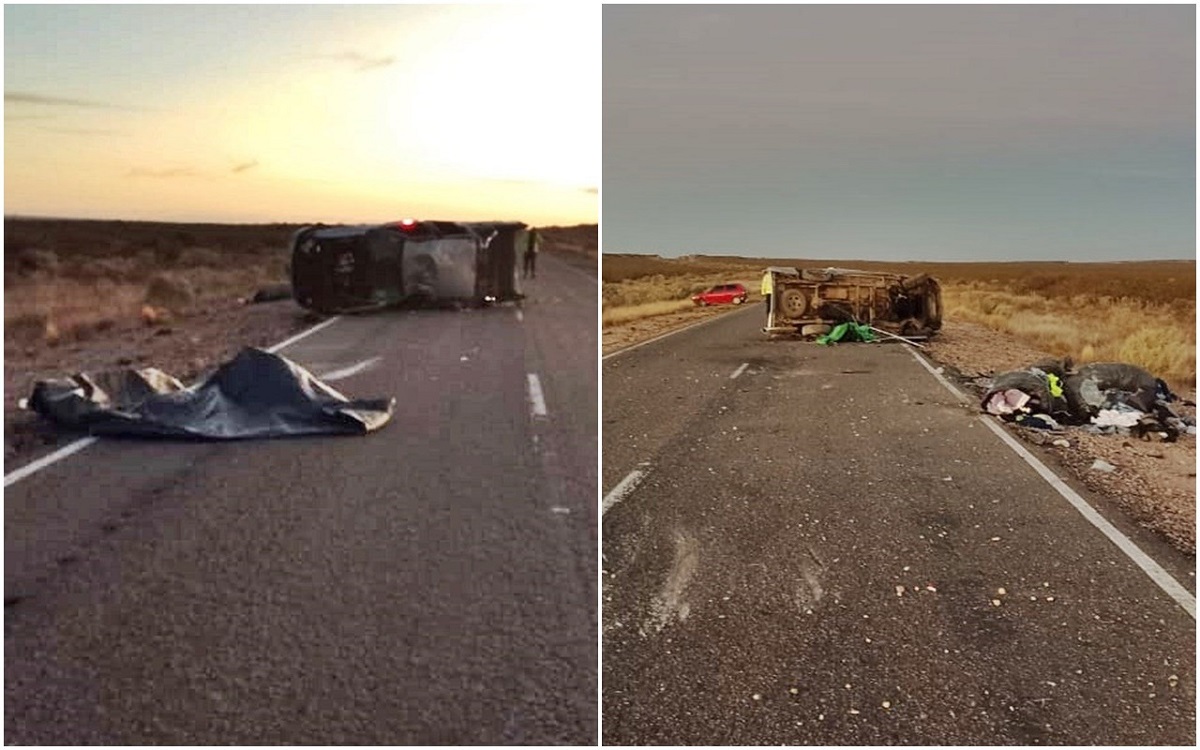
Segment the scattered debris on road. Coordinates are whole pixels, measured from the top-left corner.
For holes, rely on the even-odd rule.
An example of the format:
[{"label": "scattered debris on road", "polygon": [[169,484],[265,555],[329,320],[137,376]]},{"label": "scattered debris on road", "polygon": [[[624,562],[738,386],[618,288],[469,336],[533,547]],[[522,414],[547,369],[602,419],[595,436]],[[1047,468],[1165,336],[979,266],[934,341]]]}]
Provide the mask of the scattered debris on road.
[{"label": "scattered debris on road", "polygon": [[1094,434],[1121,434],[1168,441],[1175,441],[1180,434],[1196,434],[1195,418],[1180,414],[1173,405],[1178,399],[1163,380],[1136,366],[1120,363],[1092,363],[1072,371],[1070,360],[1043,360],[1021,370],[1002,373],[992,378],[983,395],[981,406],[985,412],[1028,427],[1060,431],[1063,424],[1080,426]]},{"label": "scattered debris on road", "polygon": [[362,434],[381,428],[392,416],[395,399],[350,400],[299,365],[279,355],[247,347],[197,385],[187,388],[177,379],[155,368],[114,370],[91,375],[81,373],[69,378],[37,381],[27,407],[63,428],[84,430],[94,435],[218,439],[239,439],[324,434]]}]

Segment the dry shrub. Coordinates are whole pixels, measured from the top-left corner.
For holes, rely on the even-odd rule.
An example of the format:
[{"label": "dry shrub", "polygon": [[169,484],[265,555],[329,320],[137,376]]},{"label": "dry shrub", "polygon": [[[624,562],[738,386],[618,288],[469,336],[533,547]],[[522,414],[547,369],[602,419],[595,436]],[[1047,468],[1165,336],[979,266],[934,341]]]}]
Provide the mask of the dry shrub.
[{"label": "dry shrub", "polygon": [[181,252],[177,261],[179,266],[186,268],[206,267],[220,268],[228,263],[218,251],[203,247],[185,247]]},{"label": "dry shrub", "polygon": [[134,320],[143,290],[139,285],[115,283],[105,280],[83,281],[65,278],[27,284],[8,290],[5,296],[5,336],[24,345],[86,339],[96,333],[110,329],[120,320]]},{"label": "dry shrub", "polygon": [[1140,366],[1178,387],[1194,385],[1196,377],[1195,302],[1176,299],[1165,303],[1152,303],[1142,299],[1080,294],[1051,299],[1029,292],[1015,292],[978,283],[948,285],[943,289],[947,317],[976,323],[1006,333],[1057,356],[1071,356],[1080,364],[1097,361],[1119,361]]},{"label": "dry shrub", "polygon": [[178,311],[185,309],[195,301],[196,293],[191,281],[179,274],[172,272],[160,272],[152,277],[146,289],[143,300],[148,305]]}]

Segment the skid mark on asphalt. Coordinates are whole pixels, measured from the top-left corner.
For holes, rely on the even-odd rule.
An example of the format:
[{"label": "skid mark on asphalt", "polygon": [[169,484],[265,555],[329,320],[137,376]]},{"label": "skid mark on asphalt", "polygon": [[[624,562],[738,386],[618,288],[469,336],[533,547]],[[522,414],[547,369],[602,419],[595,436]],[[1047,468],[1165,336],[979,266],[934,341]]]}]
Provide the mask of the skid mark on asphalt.
[{"label": "skid mark on asphalt", "polygon": [[686,621],[690,613],[690,605],[684,598],[685,591],[695,575],[699,565],[699,544],[695,537],[685,532],[676,531],[674,535],[674,559],[661,591],[651,604],[650,617],[648,624],[655,632],[660,631],[673,620]]}]

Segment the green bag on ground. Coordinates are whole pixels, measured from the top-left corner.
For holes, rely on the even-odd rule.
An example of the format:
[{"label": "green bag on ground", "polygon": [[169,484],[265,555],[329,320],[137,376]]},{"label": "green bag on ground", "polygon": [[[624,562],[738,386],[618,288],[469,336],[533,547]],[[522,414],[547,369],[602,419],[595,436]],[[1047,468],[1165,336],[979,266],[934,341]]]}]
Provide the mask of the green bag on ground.
[{"label": "green bag on ground", "polygon": [[816,343],[823,345],[828,345],[842,340],[870,342],[876,340],[874,333],[868,325],[860,324],[853,322],[846,322],[838,325],[829,332],[817,338]]}]

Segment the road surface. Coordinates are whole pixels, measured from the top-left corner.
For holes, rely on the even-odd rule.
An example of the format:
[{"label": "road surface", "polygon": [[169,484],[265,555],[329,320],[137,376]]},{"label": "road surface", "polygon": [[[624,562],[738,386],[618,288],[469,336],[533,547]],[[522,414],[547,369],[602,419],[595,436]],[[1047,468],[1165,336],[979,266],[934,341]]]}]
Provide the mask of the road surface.
[{"label": "road surface", "polygon": [[[740,745],[1195,744],[1195,619],[982,423],[974,405],[963,405],[900,344],[823,346],[763,337],[760,305],[606,359],[603,366],[603,739],[605,744]],[[1194,608],[1194,558],[1184,557],[1111,514],[1116,524],[1185,586]]]},{"label": "road surface", "polygon": [[596,277],[593,265],[544,253],[524,306],[465,311],[400,311],[345,317],[280,352],[318,373],[338,373],[337,388],[355,397],[396,396],[396,412],[388,427],[364,437],[303,438],[219,444],[106,439],[5,489],[5,738],[8,743],[104,744],[593,744],[597,739],[596,530]]}]

